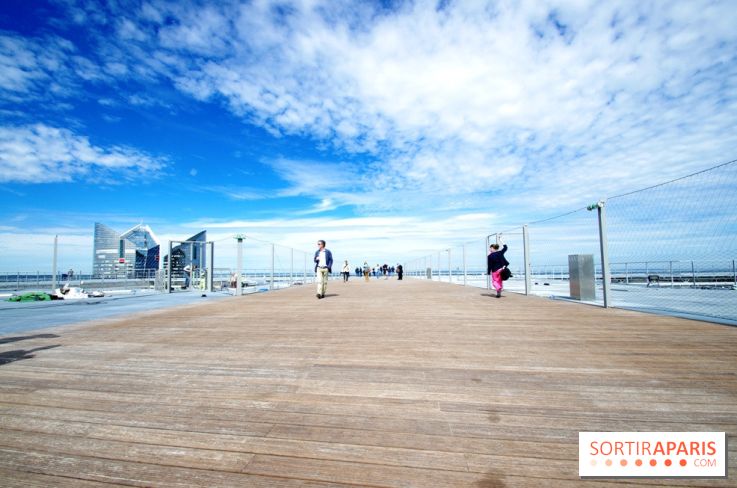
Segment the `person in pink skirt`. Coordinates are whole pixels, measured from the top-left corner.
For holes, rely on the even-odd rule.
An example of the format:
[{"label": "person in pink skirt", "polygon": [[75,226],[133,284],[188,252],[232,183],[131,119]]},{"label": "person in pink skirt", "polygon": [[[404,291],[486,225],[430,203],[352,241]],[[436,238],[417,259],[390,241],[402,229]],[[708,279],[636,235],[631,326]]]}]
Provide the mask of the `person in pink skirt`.
[{"label": "person in pink skirt", "polygon": [[501,275],[502,270],[509,265],[509,264],[504,255],[508,248],[506,244],[503,243],[500,235],[498,241],[504,246],[501,249],[498,243],[490,245],[490,252],[487,258],[487,273],[491,275],[492,284],[496,291],[496,298],[500,298],[503,287],[503,281]]}]

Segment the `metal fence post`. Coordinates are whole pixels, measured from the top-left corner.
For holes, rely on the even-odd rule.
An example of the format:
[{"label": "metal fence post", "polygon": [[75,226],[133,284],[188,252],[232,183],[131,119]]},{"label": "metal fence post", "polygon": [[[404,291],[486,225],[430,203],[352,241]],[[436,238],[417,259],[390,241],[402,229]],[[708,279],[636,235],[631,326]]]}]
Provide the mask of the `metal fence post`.
[{"label": "metal fence post", "polygon": [[52,282],[51,287],[52,291],[56,289],[57,279],[57,266],[58,244],[58,235],[55,235],[54,242],[53,252],[52,269]]},{"label": "metal fence post", "polygon": [[732,262],[733,274],[734,280],[734,284],[737,288],[737,269],[735,266],[735,261],[733,258]]},{"label": "metal fence post", "polygon": [[674,286],[673,264],[673,263],[672,259],[670,262],[669,260],[669,270],[670,274],[671,288],[675,287]]},{"label": "metal fence post", "polygon": [[626,262],[625,265],[625,280],[626,284],[629,284],[629,275],[628,266],[628,262]]},{"label": "metal fence post", "polygon": [[529,245],[529,239],[528,226],[523,224],[523,254],[524,264],[525,286],[525,294],[530,295],[532,291],[531,280],[530,254]]},{"label": "metal fence post", "polygon": [[588,210],[593,210],[595,207],[598,211],[598,216],[600,247],[603,288],[603,295],[604,307],[607,308],[611,305],[611,280],[609,262],[607,236],[607,230],[605,202],[606,201],[602,200],[595,204],[588,206]]},{"label": "metal fence post", "polygon": [[237,244],[237,254],[236,271],[236,275],[235,296],[242,296],[242,281],[241,276],[242,270],[243,248],[243,242],[244,238],[241,234],[236,236]]},{"label": "metal fence post", "polygon": [[172,293],[172,251],[173,247],[172,245],[172,241],[169,241],[168,250],[169,248],[167,263],[167,287],[168,293]]},{"label": "metal fence post", "polygon": [[448,251],[448,265],[449,279],[449,283],[452,283],[452,269],[451,254],[451,250],[450,248],[446,251]]},{"label": "metal fence post", "polygon": [[290,262],[290,288],[294,283],[294,249],[290,248],[291,253]]},{"label": "metal fence post", "polygon": [[215,271],[214,262],[214,242],[210,242],[209,263],[209,271],[207,275],[207,280],[206,287],[210,292],[214,292],[214,269]]},{"label": "metal fence post", "polygon": [[694,262],[695,261],[691,260],[692,277],[693,283],[693,287],[697,287],[695,270]]},{"label": "metal fence post", "polygon": [[274,289],[274,279],[275,257],[275,246],[272,242],[271,247],[271,276],[270,285],[269,289],[272,290]]},{"label": "metal fence post", "polygon": [[[488,258],[490,243],[489,236],[487,236],[485,242],[485,254],[483,254],[487,256],[487,261],[488,263]],[[491,283],[489,274],[485,273],[487,289],[488,291],[491,287]]]},{"label": "metal fence post", "polygon": [[463,264],[463,285],[467,287],[467,273],[466,252],[466,246],[465,242],[462,246]]}]

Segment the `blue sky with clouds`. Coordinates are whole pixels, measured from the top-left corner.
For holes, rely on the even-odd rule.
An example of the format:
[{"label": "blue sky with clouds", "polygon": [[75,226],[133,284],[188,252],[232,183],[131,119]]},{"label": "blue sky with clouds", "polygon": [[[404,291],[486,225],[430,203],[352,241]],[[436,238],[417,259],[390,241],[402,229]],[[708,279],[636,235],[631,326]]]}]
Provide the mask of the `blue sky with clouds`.
[{"label": "blue sky with clouds", "polygon": [[151,225],[162,238],[183,238],[205,227],[215,239],[241,232],[311,250],[316,238],[325,238],[353,260],[395,259],[485,235],[487,230],[539,219],[611,195],[642,187],[735,158],[737,143],[737,11],[730,1],[622,2],[566,1],[431,2],[233,1],[5,1],[0,5],[0,220],[0,268],[33,269],[48,256],[49,242],[57,232],[65,239],[71,266],[90,267],[92,223],[99,220],[123,231],[141,220]]}]

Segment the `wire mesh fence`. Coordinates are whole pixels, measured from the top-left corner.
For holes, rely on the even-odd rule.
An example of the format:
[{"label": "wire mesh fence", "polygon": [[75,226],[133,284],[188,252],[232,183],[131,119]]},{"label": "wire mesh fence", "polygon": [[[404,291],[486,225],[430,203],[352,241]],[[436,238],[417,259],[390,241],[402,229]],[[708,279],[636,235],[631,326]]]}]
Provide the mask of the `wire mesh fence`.
[{"label": "wire mesh fence", "polygon": [[[688,176],[636,191],[603,199],[600,203],[510,229],[490,229],[480,255],[480,239],[407,261],[411,277],[447,281],[458,284],[491,288],[492,284],[486,273],[487,246],[500,239],[508,245],[506,256],[513,276],[503,284],[505,290],[617,307],[737,324],[737,179],[737,161],[732,161]],[[525,245],[530,250],[526,261],[524,252]],[[581,291],[590,287],[590,295]],[[591,263],[588,268],[580,263]]]},{"label": "wire mesh fence", "polygon": [[732,162],[682,178],[638,191],[609,198],[607,202],[608,240],[612,279],[612,301],[615,306],[718,319],[737,320],[737,274],[734,269],[737,251],[737,163]]}]

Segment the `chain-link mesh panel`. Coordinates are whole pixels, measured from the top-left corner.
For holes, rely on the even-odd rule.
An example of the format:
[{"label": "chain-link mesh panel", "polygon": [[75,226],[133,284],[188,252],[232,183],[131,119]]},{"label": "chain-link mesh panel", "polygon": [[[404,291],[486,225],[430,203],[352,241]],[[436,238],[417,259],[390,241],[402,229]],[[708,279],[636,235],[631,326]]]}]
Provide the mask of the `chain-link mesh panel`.
[{"label": "chain-link mesh panel", "polygon": [[[720,321],[737,322],[737,230],[737,160],[695,174],[645,189],[609,198],[602,209],[607,233],[610,282],[609,305]],[[603,305],[604,286],[599,231],[598,207],[592,206],[593,211],[583,208],[555,217],[528,224],[529,267],[530,293],[546,296],[574,298]],[[406,263],[411,276],[473,286],[489,287],[486,265],[489,244],[496,242],[499,233],[493,233],[485,239],[470,242],[411,259]],[[524,233],[520,228],[501,232],[503,241],[508,245],[507,258],[514,276],[505,283],[505,291],[525,292]],[[590,287],[594,297],[582,294],[583,287]],[[576,275],[571,274],[571,263],[578,263],[574,268]]]},{"label": "chain-link mesh panel", "polygon": [[581,209],[556,218],[535,223],[528,225],[530,255],[531,293],[546,296],[570,297],[569,268],[569,255],[590,255],[595,264],[596,294],[596,302],[603,302],[603,291],[601,287],[601,266],[598,222],[596,213]]},{"label": "chain-link mesh panel", "polygon": [[241,247],[240,280],[243,294],[267,291],[314,282],[314,275],[311,253],[241,234],[242,241],[239,245],[236,235],[221,239],[217,242],[216,261],[215,287],[228,288],[232,293],[236,293],[238,262],[238,248]]},{"label": "chain-link mesh panel", "polygon": [[736,272],[737,244],[737,163],[731,163],[644,190],[608,199],[607,204],[608,236],[612,289],[612,301],[615,306],[680,314],[737,320]]}]

